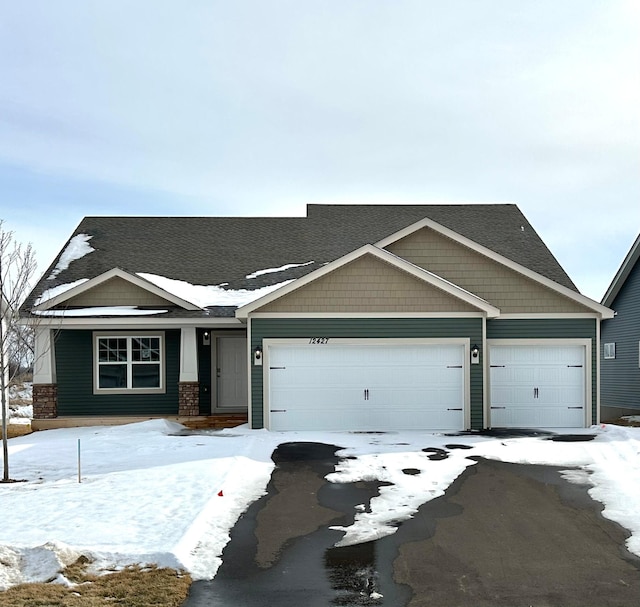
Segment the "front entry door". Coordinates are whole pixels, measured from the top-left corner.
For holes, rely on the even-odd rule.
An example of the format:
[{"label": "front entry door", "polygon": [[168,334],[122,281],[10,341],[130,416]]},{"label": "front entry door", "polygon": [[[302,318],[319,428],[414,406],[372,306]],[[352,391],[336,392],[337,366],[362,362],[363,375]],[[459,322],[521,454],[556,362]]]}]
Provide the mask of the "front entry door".
[{"label": "front entry door", "polygon": [[247,409],[247,342],[245,336],[218,336],[216,340],[216,366],[217,388],[216,409],[221,410]]}]

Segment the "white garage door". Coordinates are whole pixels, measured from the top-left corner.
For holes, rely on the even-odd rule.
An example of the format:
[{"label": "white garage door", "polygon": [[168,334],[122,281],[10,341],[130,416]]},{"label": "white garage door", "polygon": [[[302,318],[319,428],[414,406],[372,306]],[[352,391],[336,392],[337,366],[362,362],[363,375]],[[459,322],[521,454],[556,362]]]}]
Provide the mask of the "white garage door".
[{"label": "white garage door", "polygon": [[490,359],[490,384],[491,416],[490,423],[492,427],[536,428],[584,427],[586,422],[585,373],[585,346],[497,346],[491,345],[489,349]]},{"label": "white garage door", "polygon": [[278,345],[269,347],[269,389],[268,410],[269,428],[273,430],[348,430],[352,431],[418,429],[464,429],[464,347],[460,345],[364,345],[360,344]]}]

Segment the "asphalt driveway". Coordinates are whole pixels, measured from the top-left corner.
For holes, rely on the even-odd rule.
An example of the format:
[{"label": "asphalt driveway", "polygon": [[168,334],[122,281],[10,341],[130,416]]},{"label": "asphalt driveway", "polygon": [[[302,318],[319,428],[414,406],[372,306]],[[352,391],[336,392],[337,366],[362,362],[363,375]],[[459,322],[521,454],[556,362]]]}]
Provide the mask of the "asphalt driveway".
[{"label": "asphalt driveway", "polygon": [[219,606],[224,607],[313,607],[371,605],[394,607],[422,607],[431,606],[638,607],[640,594],[640,560],[624,549],[626,531],[600,515],[601,505],[589,498],[586,487],[564,481],[557,468],[503,463],[482,459],[464,471],[442,497],[423,504],[414,518],[399,525],[397,533],[369,543],[348,547],[333,547],[343,534],[328,528],[332,525],[347,525],[353,520],[354,506],[368,502],[379,490],[379,483],[330,484],[324,478],[337,464],[336,446],[306,443],[292,443],[280,446],[273,455],[276,466],[266,496],[255,502],[236,524],[223,554],[223,563],[214,581],[195,583],[185,607]]}]

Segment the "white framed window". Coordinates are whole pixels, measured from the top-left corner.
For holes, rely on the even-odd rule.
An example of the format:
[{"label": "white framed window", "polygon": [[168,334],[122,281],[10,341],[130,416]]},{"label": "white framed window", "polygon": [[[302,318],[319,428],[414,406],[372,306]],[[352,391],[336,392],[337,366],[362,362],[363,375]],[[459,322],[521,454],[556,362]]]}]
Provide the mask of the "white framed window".
[{"label": "white framed window", "polygon": [[94,393],[136,393],[141,394],[164,393],[164,334],[161,332],[128,334],[94,333]]},{"label": "white framed window", "polygon": [[604,359],[615,359],[616,357],[616,346],[615,342],[610,342],[612,343],[605,343],[604,346]]}]

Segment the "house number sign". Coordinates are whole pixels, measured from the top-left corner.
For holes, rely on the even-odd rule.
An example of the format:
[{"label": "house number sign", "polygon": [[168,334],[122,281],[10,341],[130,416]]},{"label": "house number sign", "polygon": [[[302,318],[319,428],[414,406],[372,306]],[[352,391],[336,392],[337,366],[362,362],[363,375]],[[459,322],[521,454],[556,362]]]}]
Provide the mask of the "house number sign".
[{"label": "house number sign", "polygon": [[312,345],[324,345],[328,344],[330,338],[326,337],[312,337],[310,338],[309,339],[309,344]]}]

